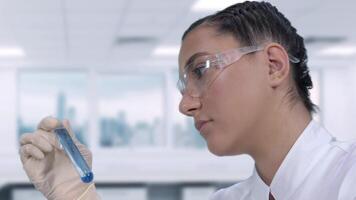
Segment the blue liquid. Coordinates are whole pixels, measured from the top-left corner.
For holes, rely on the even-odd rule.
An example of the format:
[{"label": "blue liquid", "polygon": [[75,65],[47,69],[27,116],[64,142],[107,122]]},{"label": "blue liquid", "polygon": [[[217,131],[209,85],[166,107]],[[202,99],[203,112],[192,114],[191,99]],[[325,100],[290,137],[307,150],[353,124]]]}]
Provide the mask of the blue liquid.
[{"label": "blue liquid", "polygon": [[88,173],[84,175],[86,176],[82,177],[81,176],[81,180],[85,183],[90,183],[93,179],[93,173],[91,172]]},{"label": "blue liquid", "polygon": [[94,176],[91,170],[87,164],[85,160],[74,143],[71,137],[67,131],[62,125],[61,127],[57,128],[54,130],[56,134],[59,141],[67,155],[70,159],[71,161],[78,173],[81,178],[82,182],[86,183],[90,183],[93,179]]}]

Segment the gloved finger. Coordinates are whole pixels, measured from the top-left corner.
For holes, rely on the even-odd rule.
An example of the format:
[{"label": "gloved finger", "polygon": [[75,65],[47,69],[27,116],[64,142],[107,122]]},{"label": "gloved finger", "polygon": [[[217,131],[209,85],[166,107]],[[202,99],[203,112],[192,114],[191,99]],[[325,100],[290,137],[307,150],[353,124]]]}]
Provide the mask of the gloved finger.
[{"label": "gloved finger", "polygon": [[36,133],[27,133],[21,136],[20,140],[20,144],[22,145],[31,144],[35,146],[41,150],[42,151],[46,153],[46,152],[50,152],[54,149],[53,148],[50,142],[43,137],[35,132]]},{"label": "gloved finger", "polygon": [[62,149],[55,133],[46,131],[39,129],[35,131],[35,135],[36,134],[42,138],[43,139],[47,141],[47,143],[48,143],[54,147],[58,149]]},{"label": "gloved finger", "polygon": [[41,120],[41,121],[38,125],[38,129],[39,129],[50,132],[51,131],[53,131],[60,123],[61,122],[57,119],[53,117],[49,116]]},{"label": "gloved finger", "polygon": [[40,160],[44,158],[44,154],[40,149],[35,146],[31,144],[26,144],[22,146],[21,146],[20,150],[20,154],[22,162],[25,163],[25,162],[28,158],[32,157],[38,160]]}]

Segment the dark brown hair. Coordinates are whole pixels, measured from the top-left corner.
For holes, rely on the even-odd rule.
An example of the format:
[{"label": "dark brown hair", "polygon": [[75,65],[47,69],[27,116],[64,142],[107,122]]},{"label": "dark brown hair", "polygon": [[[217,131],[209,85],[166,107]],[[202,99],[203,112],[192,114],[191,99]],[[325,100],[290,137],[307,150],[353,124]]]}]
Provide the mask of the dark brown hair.
[{"label": "dark brown hair", "polygon": [[295,82],[297,93],[292,89],[288,92],[294,97],[300,98],[310,113],[315,112],[317,107],[311,102],[309,89],[313,87],[307,64],[307,52],[305,46],[303,37],[298,34],[296,29],[291,24],[289,20],[274,6],[267,2],[253,2],[248,1],[235,4],[223,10],[200,19],[193,23],[184,33],[182,37],[183,41],[187,34],[197,27],[202,24],[210,25],[216,28],[218,32],[231,34],[243,45],[249,46],[252,45],[257,45],[267,41],[271,41],[279,43],[285,48],[289,55],[295,57],[298,61],[292,63],[292,75]]}]

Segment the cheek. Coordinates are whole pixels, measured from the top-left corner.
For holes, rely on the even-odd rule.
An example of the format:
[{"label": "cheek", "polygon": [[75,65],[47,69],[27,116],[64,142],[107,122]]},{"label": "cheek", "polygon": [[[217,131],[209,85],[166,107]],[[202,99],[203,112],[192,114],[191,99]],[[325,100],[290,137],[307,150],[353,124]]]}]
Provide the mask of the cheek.
[{"label": "cheek", "polygon": [[250,71],[235,70],[237,73],[229,73],[230,71],[221,74],[219,78],[215,80],[214,84],[212,84],[209,90],[209,97],[207,102],[213,115],[217,115],[218,118],[227,122],[231,121],[236,124],[236,120],[240,121],[251,115],[259,110],[263,104],[265,94],[264,89],[263,82],[252,73],[253,72],[249,73]]},{"label": "cheek", "polygon": [[264,97],[263,87],[261,81],[247,74],[242,75],[242,71],[238,74],[222,74],[211,86],[208,93],[209,95],[205,102],[207,107],[206,108],[209,114],[214,120],[215,124],[214,129],[215,134],[211,134],[211,141],[209,141],[216,151],[220,148],[219,152],[224,152],[224,154],[236,154],[243,152],[249,142],[248,139],[260,115],[260,112],[264,105],[263,101]]}]

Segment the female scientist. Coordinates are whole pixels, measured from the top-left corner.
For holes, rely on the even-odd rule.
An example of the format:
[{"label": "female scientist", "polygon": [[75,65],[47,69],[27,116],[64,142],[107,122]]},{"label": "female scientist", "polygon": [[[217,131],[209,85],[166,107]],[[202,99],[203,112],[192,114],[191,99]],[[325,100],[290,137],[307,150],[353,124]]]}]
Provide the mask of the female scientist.
[{"label": "female scientist", "polygon": [[[349,200],[356,199],[356,144],[336,141],[325,129],[312,119],[311,115],[316,107],[311,103],[309,90],[312,84],[307,65],[307,55],[303,39],[289,21],[274,6],[266,2],[245,2],[233,5],[217,13],[203,18],[193,23],[183,35],[179,58],[179,80],[178,85],[182,95],[180,110],[183,114],[194,118],[196,127],[207,142],[209,150],[216,155],[225,156],[248,154],[255,160],[255,169],[251,177],[246,180],[216,192],[211,196],[211,200],[265,200],[269,199],[286,200],[332,200],[336,199]],[[49,200],[66,199],[98,199],[94,184],[86,184],[82,183],[66,155],[60,149],[53,132],[58,123],[56,119],[48,117],[43,119],[34,133],[26,134],[21,139],[20,155],[25,171],[37,189],[43,193]],[[81,152],[90,164],[92,155],[89,150],[74,139]],[[74,137],[68,122],[64,120],[64,125]]]}]

